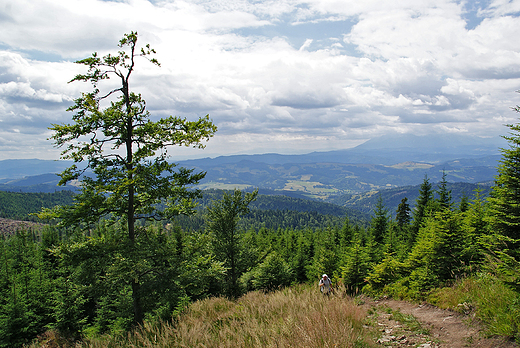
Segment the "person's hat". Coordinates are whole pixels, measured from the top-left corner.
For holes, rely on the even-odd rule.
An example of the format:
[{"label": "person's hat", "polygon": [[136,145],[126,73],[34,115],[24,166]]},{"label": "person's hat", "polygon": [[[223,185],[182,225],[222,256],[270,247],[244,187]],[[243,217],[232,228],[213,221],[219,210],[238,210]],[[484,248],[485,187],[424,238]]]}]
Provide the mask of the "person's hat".
[{"label": "person's hat", "polygon": [[329,277],[325,274],[323,274],[322,278],[324,278]]}]

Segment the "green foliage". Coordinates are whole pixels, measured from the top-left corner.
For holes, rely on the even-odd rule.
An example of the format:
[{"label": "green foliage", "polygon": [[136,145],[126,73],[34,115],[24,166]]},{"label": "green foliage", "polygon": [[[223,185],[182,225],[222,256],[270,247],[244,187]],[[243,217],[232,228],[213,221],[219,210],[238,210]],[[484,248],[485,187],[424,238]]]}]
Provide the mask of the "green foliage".
[{"label": "green foliage", "polygon": [[404,263],[396,259],[394,255],[386,254],[381,262],[375,265],[370,273],[366,278],[366,283],[367,281],[369,287],[364,289],[366,291],[370,293],[376,293],[384,288],[384,287],[389,285],[402,278],[405,273],[406,268]]},{"label": "green foliage", "polygon": [[[139,49],[137,45],[138,36],[135,31],[123,36],[118,45],[121,50],[116,54],[99,57],[96,52],[90,57],[76,62],[88,67],[88,73],[76,75],[72,81],[83,81],[92,83],[93,91],[82,94],[68,110],[74,112],[71,124],[54,125],[50,128],[54,133],[51,138],[57,147],[64,147],[61,158],[71,160],[75,163],[61,174],[61,185],[74,180],[81,179],[81,191],[75,198],[75,204],[42,210],[41,218],[60,218],[63,225],[91,226],[103,218],[126,223],[126,236],[119,235],[119,242],[108,250],[116,255],[112,268],[105,271],[119,281],[130,282],[134,312],[134,323],[141,323],[143,319],[143,308],[152,297],[147,290],[155,283],[150,276],[155,268],[155,262],[142,257],[155,253],[162,253],[156,238],[135,227],[138,220],[159,220],[181,214],[191,214],[195,205],[194,199],[200,196],[200,191],[187,189],[201,180],[206,174],[182,168],[175,171],[175,165],[167,162],[167,147],[176,145],[204,148],[202,142],[212,137],[216,129],[207,115],[193,122],[173,116],[152,121],[144,99],[130,90],[130,78],[134,71],[137,58],[143,57],[155,65],[160,65],[155,58],[151,58],[155,51],[148,45]],[[121,83],[120,87],[101,93],[98,84],[114,76]],[[88,168],[94,175],[83,175]],[[160,203],[166,204],[164,209],[158,209]]]},{"label": "green foliage", "polygon": [[399,205],[396,211],[396,221],[399,227],[402,228],[409,225],[411,221],[411,217],[410,215],[411,211],[410,207],[408,203],[408,198],[404,197]]},{"label": "green foliage", "polygon": [[371,231],[373,239],[376,244],[382,244],[387,235],[387,231],[389,222],[388,211],[385,207],[383,203],[382,197],[380,194],[374,213],[371,224]]},{"label": "green foliage", "polygon": [[241,233],[238,229],[238,223],[241,215],[246,215],[249,211],[248,205],[256,198],[258,191],[242,194],[240,190],[235,190],[233,195],[225,193],[220,201],[215,201],[207,210],[207,225],[208,231],[213,235],[213,243],[215,254],[218,260],[222,262],[227,269],[226,293],[229,297],[234,298],[238,297],[240,293],[238,283],[238,279],[243,271],[241,265],[242,262],[240,244]]},{"label": "green foliage", "polygon": [[351,246],[346,249],[342,257],[340,269],[342,278],[345,286],[349,292],[356,293],[361,290],[366,283],[365,280],[372,266],[372,259],[370,249],[371,245],[366,243],[366,237],[363,235],[365,231],[359,231],[355,236]]},{"label": "green foliage", "polygon": [[273,252],[268,255],[264,260],[264,261],[247,273],[243,274],[240,280],[243,286],[247,291],[256,290],[272,291],[291,284],[294,278],[294,272],[286,261],[279,255]]},{"label": "green foliage", "polygon": [[498,234],[508,238],[504,241],[512,256],[520,256],[517,250],[520,245],[520,198],[518,194],[520,190],[520,177],[518,170],[520,163],[520,124],[509,124],[510,136],[503,136],[509,143],[509,148],[501,149],[502,154],[502,158],[498,167],[498,173],[495,184],[492,189],[491,197],[489,197],[492,227]]},{"label": "green foliage", "polygon": [[480,270],[480,267],[485,260],[486,254],[488,254],[492,241],[491,235],[492,235],[487,217],[489,213],[488,210],[488,206],[481,196],[481,189],[476,189],[474,198],[469,200],[468,207],[460,212],[463,217],[463,227],[466,239],[464,245],[465,250],[463,252],[466,257],[465,261],[468,267],[467,271],[470,273],[474,273]]},{"label": "green foliage", "polygon": [[452,195],[451,190],[447,189],[448,183],[446,178],[447,174],[443,169],[442,179],[439,183],[436,192],[438,196],[436,202],[438,205],[438,210],[442,210],[451,209],[453,203],[452,200]]},{"label": "green foliage", "polygon": [[[222,261],[217,261],[216,257],[213,252],[213,240],[212,236],[206,233],[198,232],[193,232],[182,236],[182,250],[179,246],[178,239],[176,239],[177,244],[176,251],[182,258],[181,259],[179,274],[181,284],[189,298],[193,300],[201,299],[210,296],[217,296],[223,293],[223,289],[222,285],[225,282],[226,270]],[[182,230],[177,232],[183,234]]]},{"label": "green foliage", "polygon": [[510,288],[505,282],[491,272],[477,273],[470,277],[463,279],[450,287],[437,289],[428,298],[430,302],[442,308],[447,308],[467,314],[472,313],[477,318],[486,324],[486,334],[491,335],[498,335],[508,337],[520,342],[520,297],[519,293]]},{"label": "green foliage", "polygon": [[0,323],[5,324],[0,327],[0,346],[15,347],[27,342],[48,329],[56,330],[66,337],[78,338],[84,335],[93,336],[104,333],[121,334],[131,329],[133,322],[133,278],[138,278],[142,285],[140,290],[147,294],[141,298],[144,317],[150,320],[170,320],[188,296],[196,299],[221,293],[214,285],[222,282],[224,271],[222,264],[216,261],[211,253],[210,239],[181,233],[171,233],[159,226],[140,227],[139,255],[133,254],[135,249],[128,247],[128,243],[121,243],[120,235],[125,233],[124,227],[111,224],[101,224],[90,232],[90,236],[78,235],[69,240],[61,240],[56,230],[45,230],[42,235],[20,233],[5,240],[0,238],[1,265],[0,274]]},{"label": "green foliage", "polygon": [[[28,342],[53,322],[53,292],[59,281],[54,265],[43,243],[38,243],[41,236],[31,231],[20,231],[16,234],[6,239],[0,238],[0,347],[7,347],[20,346]],[[50,233],[45,230],[40,233]]]},{"label": "green foliage", "polygon": [[[344,216],[340,217],[328,215],[324,215],[316,211],[303,212],[283,210],[260,210],[251,208],[249,213],[241,217],[239,223],[239,227],[244,230],[248,230],[253,229],[257,231],[261,229],[276,230],[279,228],[302,229],[306,228],[315,229],[324,228],[328,226],[342,226],[344,221]],[[205,222],[203,210],[198,210],[195,215],[187,216],[181,215],[174,218],[176,224],[186,231],[197,231],[203,229]],[[367,222],[363,220],[351,219],[355,223],[365,226]]]},{"label": "green foliage", "polygon": [[409,273],[409,281],[412,292],[417,293],[421,291],[426,291],[437,286],[442,283],[451,279],[460,274],[462,253],[464,240],[460,226],[459,217],[448,211],[444,213],[438,213],[433,217],[426,219],[424,226],[420,229],[416,244],[410,253],[405,263]]},{"label": "green foliage", "polygon": [[58,205],[64,206],[72,204],[74,192],[65,190],[52,193],[32,193],[8,192],[0,191],[0,217],[17,220],[37,220],[36,216],[32,215],[44,208],[50,209]]},{"label": "green foliage", "polygon": [[[503,274],[508,279],[508,283],[520,291],[520,178],[520,174],[518,170],[520,166],[520,124],[510,124],[506,126],[510,129],[510,136],[503,136],[509,142],[509,148],[501,149],[502,154],[502,158],[498,167],[498,174],[495,181],[489,201],[489,220],[492,231],[495,233],[495,244],[492,248],[496,256],[494,260]],[[520,107],[516,106],[514,110],[520,113]]]},{"label": "green foliage", "polygon": [[430,182],[428,177],[425,175],[423,182],[420,187],[419,191],[419,195],[417,199],[413,214],[413,222],[412,233],[409,239],[409,245],[412,245],[414,242],[425,218],[430,212],[433,201],[433,195],[432,186]]},{"label": "green foliage", "polygon": [[337,274],[338,260],[336,254],[333,249],[323,246],[316,249],[311,263],[307,267],[306,271],[308,279],[320,279],[322,274],[327,273],[331,279],[335,278]]}]

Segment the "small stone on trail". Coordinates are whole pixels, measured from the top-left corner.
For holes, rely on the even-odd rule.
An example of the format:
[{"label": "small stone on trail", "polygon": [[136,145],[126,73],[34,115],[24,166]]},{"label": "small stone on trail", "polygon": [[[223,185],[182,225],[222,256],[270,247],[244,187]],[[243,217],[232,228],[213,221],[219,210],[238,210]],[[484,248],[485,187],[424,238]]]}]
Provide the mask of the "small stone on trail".
[{"label": "small stone on trail", "polygon": [[432,348],[432,345],[429,343],[425,343],[421,345],[417,348]]}]

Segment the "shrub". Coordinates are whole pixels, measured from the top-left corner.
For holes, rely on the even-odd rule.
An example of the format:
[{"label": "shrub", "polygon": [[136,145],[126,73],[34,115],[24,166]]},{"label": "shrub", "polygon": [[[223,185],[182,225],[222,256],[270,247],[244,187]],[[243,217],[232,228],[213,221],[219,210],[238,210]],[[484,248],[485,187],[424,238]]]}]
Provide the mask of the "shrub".
[{"label": "shrub", "polygon": [[248,290],[260,290],[271,291],[281,287],[290,285],[294,277],[294,272],[281,256],[275,253],[272,253],[267,256],[265,260],[250,272],[246,273],[241,279],[242,286],[243,286]]}]

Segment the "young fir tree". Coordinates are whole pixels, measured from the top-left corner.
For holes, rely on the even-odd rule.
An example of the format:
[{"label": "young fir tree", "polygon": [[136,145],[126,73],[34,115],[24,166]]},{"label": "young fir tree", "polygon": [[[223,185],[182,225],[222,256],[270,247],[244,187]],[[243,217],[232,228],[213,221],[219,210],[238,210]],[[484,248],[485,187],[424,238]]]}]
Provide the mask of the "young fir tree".
[{"label": "young fir tree", "polygon": [[409,226],[411,219],[410,213],[411,211],[410,207],[408,203],[408,198],[404,197],[401,201],[396,211],[396,222],[399,227],[402,228]]},{"label": "young fir tree", "polygon": [[238,284],[238,279],[242,272],[241,263],[244,261],[241,259],[242,253],[240,240],[241,234],[238,228],[238,223],[241,215],[246,215],[249,211],[248,205],[257,198],[258,189],[251,193],[242,194],[241,190],[235,190],[232,195],[226,192],[220,201],[214,201],[211,206],[207,208],[207,213],[206,217],[208,230],[214,236],[213,243],[214,249],[217,259],[222,262],[227,269],[226,289],[225,290],[227,296],[234,299],[240,295],[240,290]]},{"label": "young fir tree", "polygon": [[452,205],[452,193],[450,189],[449,191],[447,187],[448,183],[446,177],[447,175],[445,171],[443,170],[442,178],[438,185],[438,190],[437,188],[436,192],[438,195],[437,203],[438,205],[438,209],[442,211],[442,210],[451,209]]},{"label": "young fir tree", "polygon": [[348,293],[355,294],[362,289],[365,284],[365,279],[369,273],[369,271],[373,265],[371,252],[374,245],[367,244],[366,238],[364,230],[357,229],[353,237],[351,245],[342,256],[340,267],[341,276]]},{"label": "young fir tree", "polygon": [[[501,149],[502,154],[502,158],[498,167],[498,174],[495,179],[495,184],[492,188],[491,197],[489,198],[490,204],[490,212],[492,216],[492,223],[493,229],[501,235],[507,237],[505,241],[510,253],[516,257],[520,256],[520,170],[520,124],[508,124],[511,131],[509,136],[503,136],[509,143],[509,148]],[[516,106],[515,110],[520,113],[520,108]]]},{"label": "young fir tree", "polygon": [[371,231],[374,241],[378,246],[384,243],[385,238],[387,234],[388,222],[389,218],[388,215],[388,211],[384,205],[383,200],[381,194],[380,194],[377,201],[373,217],[371,223]]},{"label": "young fir tree", "polygon": [[392,236],[392,251],[396,251],[399,257],[400,258],[405,256],[408,252],[410,248],[408,244],[408,238],[410,237],[411,229],[411,210],[406,197],[404,197],[401,201],[396,210],[396,219],[394,224],[392,224],[391,232]]},{"label": "young fir tree", "polygon": [[[499,264],[499,268],[506,277],[508,282],[520,290],[520,169],[520,123],[506,125],[510,130],[509,136],[503,136],[508,142],[509,148],[501,148],[502,158],[498,167],[498,171],[489,201],[490,222],[492,230],[496,233],[497,241],[497,247],[496,254],[500,260]],[[517,112],[520,112],[520,105],[512,109]]]},{"label": "young fir tree", "polygon": [[464,229],[466,232],[466,242],[467,250],[464,252],[467,257],[466,263],[469,267],[471,271],[480,269],[488,248],[487,248],[490,231],[487,217],[488,213],[487,211],[488,207],[482,195],[482,190],[479,186],[475,191],[474,198],[469,201],[466,209],[459,208],[459,215],[463,217],[464,221]]},{"label": "young fir tree", "polygon": [[[144,100],[141,95],[132,91],[130,81],[140,56],[159,67],[158,61],[152,57],[155,52],[148,44],[140,49],[137,45],[138,33],[132,32],[123,36],[118,45],[120,49],[115,55],[110,54],[99,58],[96,52],[90,57],[76,62],[88,67],[88,73],[77,75],[72,81],[90,82],[94,88],[91,92],[82,94],[68,110],[74,112],[72,124],[55,124],[50,128],[54,133],[51,138],[58,147],[64,147],[62,159],[74,161],[73,165],[60,174],[62,185],[73,180],[81,180],[81,191],[75,198],[75,204],[43,211],[40,217],[61,219],[64,225],[89,225],[97,222],[102,218],[125,221],[126,227],[126,236],[121,242],[128,249],[123,253],[130,260],[125,268],[127,279],[131,284],[133,302],[134,322],[139,323],[143,321],[141,281],[141,276],[149,273],[149,269],[138,269],[142,257],[138,251],[140,234],[136,222],[140,220],[154,220],[192,213],[195,204],[194,199],[200,196],[200,191],[187,189],[202,179],[205,174],[182,168],[175,170],[175,165],[168,162],[167,147],[177,145],[204,148],[202,142],[212,137],[216,130],[208,115],[192,121],[172,116],[152,121]],[[101,92],[99,85],[112,77],[120,83],[119,87]],[[166,203],[165,210],[157,210],[161,203]],[[90,171],[90,175],[82,175]]]},{"label": "young fir tree", "polygon": [[458,211],[462,213],[466,212],[469,208],[470,207],[469,202],[469,198],[466,193],[466,192],[463,191],[462,194],[461,199],[458,206]]},{"label": "young fir tree", "polygon": [[432,288],[447,281],[449,281],[461,275],[466,268],[464,262],[467,258],[465,254],[468,242],[465,231],[463,229],[462,218],[456,213],[448,210],[441,212],[437,212],[425,219],[417,237],[417,240],[405,263],[409,271],[410,289],[414,292],[421,292]]},{"label": "young fir tree", "polygon": [[420,228],[426,216],[429,214],[433,200],[434,200],[432,186],[426,174],[423,182],[420,187],[419,191],[419,195],[416,201],[416,205],[413,212],[413,221],[410,235],[408,239],[408,243],[411,248],[416,238]]}]

